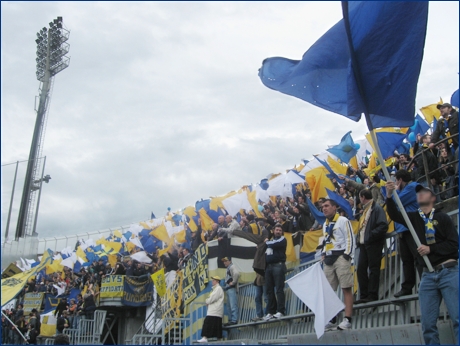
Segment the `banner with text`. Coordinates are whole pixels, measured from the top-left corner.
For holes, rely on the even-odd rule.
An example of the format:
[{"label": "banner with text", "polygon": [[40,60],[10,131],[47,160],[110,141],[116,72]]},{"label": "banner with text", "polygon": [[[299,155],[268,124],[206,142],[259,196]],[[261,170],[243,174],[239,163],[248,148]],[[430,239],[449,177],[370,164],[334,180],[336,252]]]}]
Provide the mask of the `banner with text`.
[{"label": "banner with text", "polygon": [[129,306],[146,306],[150,305],[153,300],[153,284],[152,280],[149,276],[139,277],[135,277],[125,276],[124,283],[124,289],[122,299],[122,304]]},{"label": "banner with text", "polygon": [[122,298],[124,289],[124,276],[120,275],[108,275],[102,279],[101,284],[100,297],[101,299],[108,298]]},{"label": "banner with text", "polygon": [[44,296],[44,293],[26,293],[24,297],[24,301],[23,305],[24,313],[30,313],[32,309],[36,309],[40,311]]},{"label": "banner with text", "polygon": [[207,247],[205,244],[201,244],[196,250],[194,254],[187,263],[186,267],[184,268],[183,279],[183,296],[184,304],[187,305],[193,301],[206,287],[208,280],[208,264]]}]

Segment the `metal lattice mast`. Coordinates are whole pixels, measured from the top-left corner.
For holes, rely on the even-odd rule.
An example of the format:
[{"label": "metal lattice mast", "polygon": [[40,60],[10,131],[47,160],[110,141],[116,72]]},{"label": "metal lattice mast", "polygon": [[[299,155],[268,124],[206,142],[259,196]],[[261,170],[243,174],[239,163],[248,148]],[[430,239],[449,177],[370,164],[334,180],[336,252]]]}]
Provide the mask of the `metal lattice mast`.
[{"label": "metal lattice mast", "polygon": [[70,58],[65,55],[69,52],[70,46],[67,42],[70,32],[63,28],[62,17],[61,16],[49,23],[49,29],[45,27],[38,32],[36,42],[37,43],[36,74],[37,78],[40,82],[40,86],[39,103],[30,152],[19,213],[15,237],[16,240],[21,237],[32,234],[34,215],[34,206],[36,203],[36,191],[41,187],[35,183],[42,177],[39,177],[41,164],[38,160],[43,149],[44,136],[48,109],[55,75],[69,66]]}]

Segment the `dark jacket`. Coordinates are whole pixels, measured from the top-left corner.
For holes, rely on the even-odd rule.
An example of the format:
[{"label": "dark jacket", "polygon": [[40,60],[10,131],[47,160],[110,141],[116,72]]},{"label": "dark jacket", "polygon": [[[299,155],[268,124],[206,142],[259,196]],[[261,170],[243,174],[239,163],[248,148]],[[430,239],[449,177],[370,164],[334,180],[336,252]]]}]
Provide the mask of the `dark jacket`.
[{"label": "dark jacket", "polygon": [[[432,265],[435,266],[440,264],[450,259],[457,260],[459,256],[458,239],[458,234],[450,216],[438,210],[435,210],[433,218],[433,223],[435,231],[435,244],[427,245],[425,233],[425,223],[418,211],[412,212],[407,212],[408,216],[421,243],[429,246],[430,250],[428,257]],[[387,206],[387,211],[391,219],[406,226],[407,226],[403,217],[397,208],[396,204],[392,198],[387,198],[386,202]],[[420,266],[427,267],[423,259],[419,254],[416,258]]]},{"label": "dark jacket", "polygon": [[[426,150],[423,154],[419,154],[415,159],[417,167],[417,179],[419,182],[423,180],[424,181],[426,180],[425,173],[434,172],[429,175],[429,179],[436,179],[439,184],[440,180],[440,171],[432,172],[438,168],[438,161],[436,157],[431,150]],[[423,156],[425,156],[429,172],[425,172],[425,167],[423,161]],[[427,148],[422,145],[416,154],[421,152]]]},{"label": "dark jacket", "polygon": [[[383,243],[385,240],[385,235],[388,230],[388,224],[385,212],[382,207],[378,205],[374,200],[371,207],[372,209],[365,231],[364,236],[364,245],[376,243]],[[360,233],[358,233],[357,238],[357,244],[360,245],[359,241],[360,239]],[[365,217],[364,213],[361,217]]]},{"label": "dark jacket", "polygon": [[[433,132],[431,141],[434,143],[438,142],[441,138],[446,136],[445,131],[445,123],[443,118],[439,118],[441,119],[438,119],[436,128]],[[458,119],[458,112],[454,110],[453,110],[450,117],[449,116],[448,121],[449,131],[450,135],[458,134],[459,132]],[[458,136],[455,136],[452,140],[455,147],[458,147]]]},{"label": "dark jacket", "polygon": [[62,316],[58,318],[56,324],[56,330],[57,330],[62,333],[65,327],[64,326],[65,324],[69,325],[68,319],[63,316]]},{"label": "dark jacket", "polygon": [[282,236],[278,238],[274,238],[271,240],[266,242],[267,247],[266,254],[266,264],[270,264],[282,262],[286,262],[286,255],[287,241],[284,236]]},{"label": "dark jacket", "polygon": [[[301,215],[298,221],[299,223],[299,230],[303,231],[307,231],[310,230],[313,225],[315,221],[315,220],[311,212],[309,206],[305,203],[301,203],[303,204],[298,204],[297,207]],[[300,228],[300,224],[301,224],[303,228]]]}]

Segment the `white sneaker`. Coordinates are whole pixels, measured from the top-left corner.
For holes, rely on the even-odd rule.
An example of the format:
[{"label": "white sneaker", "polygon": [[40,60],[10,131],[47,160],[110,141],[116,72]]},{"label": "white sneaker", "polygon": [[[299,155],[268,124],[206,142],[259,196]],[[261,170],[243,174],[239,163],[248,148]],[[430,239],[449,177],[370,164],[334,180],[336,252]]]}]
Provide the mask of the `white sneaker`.
[{"label": "white sneaker", "polygon": [[337,328],[337,324],[335,323],[329,322],[325,327],[325,332],[335,330]]},{"label": "white sneaker", "polygon": [[205,337],[203,337],[199,340],[196,341],[199,343],[207,343],[208,341],[209,340]]},{"label": "white sneaker", "polygon": [[352,328],[352,326],[350,322],[347,318],[344,318],[342,322],[338,325],[337,329],[340,330],[347,330]]},{"label": "white sneaker", "polygon": [[273,318],[274,316],[272,314],[268,314],[263,318],[266,322],[267,321]]},{"label": "white sneaker", "polygon": [[278,312],[272,317],[276,318],[280,318],[284,316],[285,315],[279,312]]}]

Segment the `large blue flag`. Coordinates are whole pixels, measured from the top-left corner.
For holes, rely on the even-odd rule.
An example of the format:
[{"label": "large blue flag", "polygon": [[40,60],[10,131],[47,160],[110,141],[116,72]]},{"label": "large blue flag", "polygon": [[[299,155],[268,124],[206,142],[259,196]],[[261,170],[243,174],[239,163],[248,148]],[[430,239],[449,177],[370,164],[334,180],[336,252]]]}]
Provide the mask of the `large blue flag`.
[{"label": "large blue flag", "polygon": [[359,121],[362,113],[369,114],[368,129],[382,127],[410,127],[414,121],[416,89],[422,61],[425,41],[428,10],[428,2],[355,1],[357,2],[342,2],[344,18],[323,35],[303,56],[301,61],[277,57],[265,59],[259,72],[262,83],[272,89],[301,99],[319,107],[342,115],[355,121]]}]

